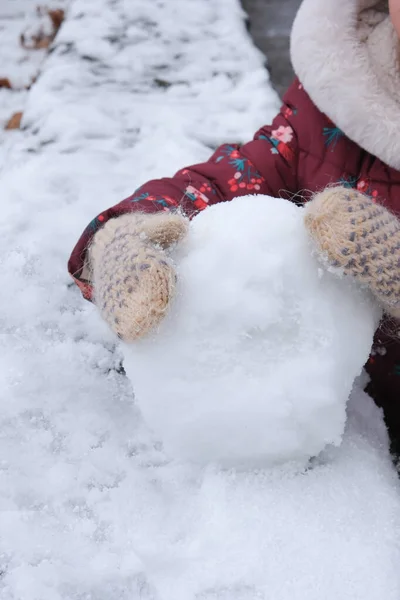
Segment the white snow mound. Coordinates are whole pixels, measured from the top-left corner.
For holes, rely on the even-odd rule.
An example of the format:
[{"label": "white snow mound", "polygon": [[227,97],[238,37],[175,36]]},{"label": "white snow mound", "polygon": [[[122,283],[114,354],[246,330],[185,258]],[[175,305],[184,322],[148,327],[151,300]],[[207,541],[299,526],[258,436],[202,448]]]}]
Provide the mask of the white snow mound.
[{"label": "white snow mound", "polygon": [[354,380],[367,360],[379,315],[368,295],[352,282],[323,269],[314,252],[303,221],[304,210],[287,201],[263,196],[250,196],[210,207],[193,220],[188,240],[175,252],[179,283],[177,297],[158,333],[125,348],[125,365],[145,420],[164,444],[165,450],[171,457],[203,463],[215,462],[228,466],[265,466],[290,461],[302,465],[330,444],[339,445],[344,431],[346,405]]}]

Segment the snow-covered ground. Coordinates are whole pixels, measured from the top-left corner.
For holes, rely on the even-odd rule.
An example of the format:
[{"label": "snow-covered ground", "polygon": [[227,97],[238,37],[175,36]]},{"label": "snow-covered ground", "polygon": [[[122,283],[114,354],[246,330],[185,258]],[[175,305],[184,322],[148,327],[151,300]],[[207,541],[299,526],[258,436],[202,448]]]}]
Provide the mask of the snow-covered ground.
[{"label": "snow-covered ground", "polygon": [[[380,413],[360,391],[352,400],[345,439],[340,449],[327,451],[310,471],[297,475],[288,469],[238,473],[211,468],[199,469],[167,461],[158,443],[147,429],[134,402],[130,382],[116,371],[121,354],[92,305],[84,303],[66,274],[66,261],[78,235],[95,214],[128,194],[149,177],[167,175],[179,167],[206,158],[217,142],[247,139],[257,127],[268,121],[277,107],[259,56],[246,36],[238,0],[75,0],[70,3],[67,19],[34,87],[25,102],[24,131],[11,133],[0,149],[1,239],[0,350],[0,598],[6,600],[179,600],[328,599],[397,600],[400,592],[399,559],[400,500],[398,483],[388,455],[387,440]],[[9,52],[0,36],[0,53]]]},{"label": "snow-covered ground", "polygon": [[[41,66],[46,56],[46,49],[30,49],[23,47],[20,41],[20,36],[25,35],[27,45],[32,44],[31,36],[41,31],[49,34],[52,30],[52,24],[44,9],[31,0],[1,0],[0,9],[0,79],[7,79],[12,88],[0,87],[0,167],[9,147],[19,135],[19,131],[4,131],[3,127],[15,113],[23,111],[27,98],[28,93],[27,89],[40,71]],[[46,9],[65,8],[69,0],[51,0],[45,4]]]}]

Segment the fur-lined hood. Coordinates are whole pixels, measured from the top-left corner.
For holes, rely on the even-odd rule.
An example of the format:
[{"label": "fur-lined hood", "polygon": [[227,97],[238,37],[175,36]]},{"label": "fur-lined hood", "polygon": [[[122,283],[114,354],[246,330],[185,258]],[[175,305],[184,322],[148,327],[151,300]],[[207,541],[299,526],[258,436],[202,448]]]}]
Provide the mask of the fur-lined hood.
[{"label": "fur-lined hood", "polygon": [[393,168],[400,171],[400,85],[399,40],[389,17],[387,0],[383,2],[372,0],[303,0],[294,23],[291,39],[291,56],[294,69],[312,100],[347,136],[368,152],[376,156]]}]

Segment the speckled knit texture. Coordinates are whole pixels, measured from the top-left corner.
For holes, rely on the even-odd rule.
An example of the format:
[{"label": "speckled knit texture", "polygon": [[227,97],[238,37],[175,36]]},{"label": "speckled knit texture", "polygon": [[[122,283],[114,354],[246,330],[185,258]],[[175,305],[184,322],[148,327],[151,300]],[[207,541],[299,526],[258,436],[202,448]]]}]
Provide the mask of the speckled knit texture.
[{"label": "speckled knit texture", "polygon": [[174,292],[176,280],[175,270],[166,250],[185,236],[188,229],[188,220],[177,214],[164,212],[150,215],[136,213],[127,214],[111,220],[96,234],[90,249],[90,261],[95,295],[94,299],[102,316],[117,335],[127,343],[147,334],[157,326],[165,315]]},{"label": "speckled knit texture", "polygon": [[320,252],[332,266],[342,268],[344,274],[352,276],[362,285],[368,287],[386,312],[396,317],[400,316],[400,221],[389,211],[358,191],[342,187],[333,187],[315,195],[313,199],[306,205],[305,223]]}]

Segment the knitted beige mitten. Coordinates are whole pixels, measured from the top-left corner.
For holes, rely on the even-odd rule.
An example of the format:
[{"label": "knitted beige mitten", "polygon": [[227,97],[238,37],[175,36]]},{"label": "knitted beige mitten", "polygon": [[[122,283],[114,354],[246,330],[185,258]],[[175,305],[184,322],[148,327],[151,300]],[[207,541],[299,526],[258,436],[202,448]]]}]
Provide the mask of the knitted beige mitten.
[{"label": "knitted beige mitten", "polygon": [[375,203],[368,197],[355,190],[341,187],[334,187],[317,194],[305,207],[305,223],[320,252],[332,266],[342,268],[345,275],[350,275],[363,285],[369,288],[386,312],[396,317],[400,317],[400,221],[384,207]]},{"label": "knitted beige mitten", "polygon": [[143,336],[158,325],[166,312],[175,287],[176,277],[172,263],[165,252],[167,248],[181,240],[188,231],[188,220],[177,214],[164,212],[155,214],[130,213],[108,221],[95,235],[89,253],[94,292],[94,300],[102,316],[119,337],[128,342]]}]

